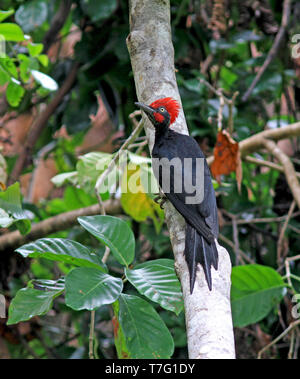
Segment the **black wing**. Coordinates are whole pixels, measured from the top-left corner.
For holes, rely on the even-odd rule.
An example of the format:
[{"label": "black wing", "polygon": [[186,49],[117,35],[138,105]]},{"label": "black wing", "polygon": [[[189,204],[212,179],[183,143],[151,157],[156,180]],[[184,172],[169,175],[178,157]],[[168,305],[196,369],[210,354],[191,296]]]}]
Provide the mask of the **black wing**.
[{"label": "black wing", "polygon": [[[188,166],[184,165],[184,176],[182,171],[181,176],[183,182],[184,177],[191,177],[195,178],[197,169],[196,158],[204,158],[204,188],[203,200],[196,204],[187,204],[186,198],[194,195],[185,191],[184,183],[182,183],[182,192],[175,192],[174,183],[176,179],[178,172],[174,169],[173,175],[171,174],[170,186],[169,191],[164,191],[164,187],[162,177],[163,167],[156,175],[162,189],[166,196],[178,211],[202,236],[210,242],[213,237],[218,238],[218,219],[215,195],[211,179],[211,174],[204,155],[197,143],[192,137],[180,134],[170,130],[170,136],[163,150],[157,149],[157,158],[166,157],[170,160],[177,157],[181,159],[188,158],[192,158],[192,165]],[[161,166],[165,165],[162,162]]]}]

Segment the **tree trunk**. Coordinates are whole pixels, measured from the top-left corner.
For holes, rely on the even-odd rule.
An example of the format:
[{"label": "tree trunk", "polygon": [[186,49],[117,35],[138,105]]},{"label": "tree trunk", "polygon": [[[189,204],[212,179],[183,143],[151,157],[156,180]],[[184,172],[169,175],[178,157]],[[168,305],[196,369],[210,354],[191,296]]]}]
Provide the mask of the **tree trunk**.
[{"label": "tree trunk", "polygon": [[[213,288],[211,293],[208,289],[203,270],[199,265],[195,287],[192,295],[190,295],[189,273],[184,257],[185,235],[185,221],[168,201],[165,207],[166,221],[169,231],[175,259],[175,267],[181,283],[184,300],[188,344],[189,358],[193,359],[216,358],[235,358],[235,353],[230,298],[230,286],[231,262],[227,251],[222,247],[218,245],[219,259],[219,267],[217,272],[212,267],[212,274]],[[174,53],[171,36],[170,13],[170,0],[130,0],[130,33],[127,39],[127,44],[131,59],[138,100],[148,104],[159,98],[171,96],[181,103],[176,81],[174,63]],[[183,134],[188,134],[186,123],[182,109],[173,128]],[[154,140],[154,130],[150,122],[146,118],[145,127],[150,151],[152,151]]]}]

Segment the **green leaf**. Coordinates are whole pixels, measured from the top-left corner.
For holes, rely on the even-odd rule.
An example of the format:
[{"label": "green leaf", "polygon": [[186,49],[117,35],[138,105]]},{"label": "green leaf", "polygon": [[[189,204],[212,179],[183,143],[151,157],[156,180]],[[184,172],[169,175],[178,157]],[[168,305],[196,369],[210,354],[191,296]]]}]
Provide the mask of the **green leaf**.
[{"label": "green leaf", "polygon": [[[78,181],[80,186],[88,192],[94,193],[94,188],[97,180],[101,173],[103,173],[112,159],[112,154],[105,153],[101,152],[90,152],[80,157],[76,166],[78,173]],[[100,193],[104,193],[107,192],[111,185],[116,182],[117,174],[116,168],[114,168],[105,181],[100,189]]]},{"label": "green leaf", "polygon": [[31,70],[31,72],[35,80],[44,88],[50,91],[55,91],[58,89],[58,85],[54,79],[53,79],[49,76],[39,71],[35,70]]},{"label": "green leaf", "polygon": [[8,82],[10,79],[10,75],[6,72],[7,71],[3,69],[1,65],[0,66],[0,84],[1,86]]},{"label": "green leaf", "polygon": [[16,217],[19,218],[20,215],[24,216],[23,215],[21,207],[21,199],[20,186],[18,182],[17,182],[7,188],[5,192],[0,192],[0,207],[7,211],[11,213]]},{"label": "green leaf", "polygon": [[64,277],[60,277],[60,278],[56,280],[42,279],[34,279],[29,282],[27,286],[33,288],[40,290],[47,291],[64,291],[65,287],[65,279]]},{"label": "green leaf", "polygon": [[[269,92],[273,95],[279,95],[282,88],[282,75],[278,72],[270,72],[266,71],[260,80],[255,87],[252,94],[254,96],[256,96],[260,94],[265,92]],[[247,78],[246,83],[247,85],[253,78],[252,74],[250,77],[250,74]]]},{"label": "green leaf", "polygon": [[2,209],[0,207],[0,227],[5,228],[7,228],[15,222],[15,220],[12,216],[11,218],[10,215]]},{"label": "green leaf", "polygon": [[209,43],[209,47],[212,53],[216,53],[219,50],[227,50],[231,48],[235,47],[235,45],[233,42],[229,42],[224,39],[225,38],[220,38],[219,40],[211,39]]},{"label": "green leaf", "polygon": [[110,304],[116,301],[122,292],[123,286],[122,280],[101,272],[99,270],[92,268],[80,267],[72,270],[66,277],[65,283],[66,293],[66,304],[73,309],[78,310],[84,309],[93,310],[105,304]]},{"label": "green leaf", "polygon": [[20,247],[16,251],[24,257],[37,258],[43,258],[51,260],[59,261],[70,264],[73,264],[77,266],[92,267],[105,272],[107,271],[100,258],[96,254],[91,252],[88,248],[77,242],[72,240],[60,238],[43,238]]},{"label": "green leaf", "polygon": [[4,23],[0,24],[0,33],[6,41],[12,41],[16,42],[23,41],[24,39],[24,35],[22,30],[18,25],[11,23]]},{"label": "green leaf", "polygon": [[187,89],[200,95],[202,95],[204,91],[205,87],[197,78],[192,78],[194,79],[189,79],[184,81],[183,84]]},{"label": "green leaf", "polygon": [[100,2],[97,0],[81,0],[80,3],[83,10],[91,19],[94,22],[101,21],[109,17],[115,10],[117,6],[117,0],[101,0]]},{"label": "green leaf", "polygon": [[23,87],[16,81],[12,78],[12,79],[9,83],[6,90],[6,97],[9,104],[14,107],[17,107],[20,103],[24,95],[25,91]]},{"label": "green leaf", "polygon": [[53,299],[61,293],[61,290],[49,291],[41,291],[36,289],[30,288],[24,288],[19,290],[14,298],[11,303],[9,308],[7,325],[9,325],[28,320],[33,317],[39,315],[43,315],[48,312],[52,305]]},{"label": "green leaf", "polygon": [[30,74],[29,70],[30,64],[30,59],[27,55],[23,54],[18,54],[18,56],[17,56],[20,62],[19,68],[20,72],[20,77],[23,82],[27,82],[30,78]]},{"label": "green leaf", "polygon": [[73,183],[76,179],[77,177],[77,171],[72,171],[74,172],[68,172],[59,174],[51,178],[51,182],[56,186],[59,187],[69,182]]},{"label": "green leaf", "polygon": [[180,284],[174,269],[174,261],[169,259],[159,259],[146,262],[137,266],[133,270],[126,269],[125,273],[127,278],[134,287],[143,295],[155,302],[156,302],[166,309],[175,312],[177,316],[183,310],[183,301]]},{"label": "green leaf", "polygon": [[128,155],[129,159],[132,164],[140,166],[147,165],[151,167],[152,163],[152,159],[148,157],[146,157],[133,153],[129,151],[126,151],[126,152]]},{"label": "green leaf", "polygon": [[[23,210],[21,206],[21,198],[20,187],[18,182],[17,182],[7,188],[5,192],[0,192],[0,208],[8,214],[10,218],[12,218],[14,222],[22,234],[27,234],[30,230],[31,226],[30,219],[29,221],[26,214]],[[2,211],[2,216],[6,218],[6,216]]]},{"label": "green leaf", "polygon": [[28,1],[23,5],[21,5],[18,9],[15,14],[15,19],[17,23],[21,26],[23,30],[27,33],[34,30],[40,26],[47,20],[48,10],[46,2],[42,1]]},{"label": "green leaf", "polygon": [[174,344],[173,339],[168,329],[158,314],[148,302],[136,296],[121,294],[119,301],[119,311],[118,316],[122,331],[125,337],[127,347],[131,358],[136,359],[165,359],[170,358],[174,350]]},{"label": "green leaf", "polygon": [[11,58],[1,58],[0,61],[0,66],[2,66],[3,70],[11,76],[12,76],[17,79],[18,77],[18,72],[16,66]]},{"label": "green leaf", "polygon": [[112,253],[119,263],[127,267],[133,261],[135,252],[135,243],[134,234],[126,222],[116,217],[98,215],[100,216],[87,216],[78,218],[78,222],[90,233],[110,248]]},{"label": "green leaf", "polygon": [[255,264],[239,266],[233,268],[232,273],[231,301],[234,327],[243,327],[261,320],[266,317],[273,307],[281,301],[285,291],[285,285],[283,279],[275,270],[270,267]]},{"label": "green leaf", "polygon": [[220,73],[220,77],[222,80],[222,87],[226,90],[230,91],[234,83],[238,78],[238,76],[232,71],[223,66]]},{"label": "green leaf", "polygon": [[127,359],[132,358],[128,349],[126,345],[126,340],[120,324],[118,319],[119,307],[119,301],[115,301],[112,305],[114,312],[114,316],[112,320],[114,331],[114,341],[117,353],[117,355],[119,359]]},{"label": "green leaf", "polygon": [[31,43],[27,45],[27,46],[30,56],[35,57],[36,57],[42,52],[43,48],[43,44],[41,43]]},{"label": "green leaf", "polygon": [[15,223],[16,226],[22,235],[25,235],[29,233],[31,229],[31,223],[29,219],[19,219],[21,220],[16,220]]},{"label": "green leaf", "polygon": [[45,67],[47,67],[49,62],[49,59],[47,55],[45,54],[40,54],[42,55],[38,55],[37,58],[41,64]]},{"label": "green leaf", "polygon": [[258,41],[262,39],[263,37],[254,33],[254,32],[250,30],[246,30],[235,34],[232,38],[232,42],[233,41],[236,43],[243,43],[253,41]]},{"label": "green leaf", "polygon": [[0,22],[4,21],[5,19],[9,17],[14,13],[14,9],[9,9],[11,10],[3,11],[5,10],[0,10]]}]

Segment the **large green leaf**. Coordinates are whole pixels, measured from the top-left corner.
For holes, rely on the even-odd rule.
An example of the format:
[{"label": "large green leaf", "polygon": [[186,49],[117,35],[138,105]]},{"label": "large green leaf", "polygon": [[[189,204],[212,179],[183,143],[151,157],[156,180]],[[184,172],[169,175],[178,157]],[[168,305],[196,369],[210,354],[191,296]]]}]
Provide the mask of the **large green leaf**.
[{"label": "large green leaf", "polygon": [[10,305],[8,315],[8,319],[7,323],[8,325],[17,323],[21,321],[25,321],[37,315],[42,315],[48,312],[52,305],[53,299],[60,294],[61,294],[62,290],[61,289],[48,291],[41,291],[36,289],[30,288],[24,288],[19,290]]},{"label": "large green leaf", "polygon": [[122,294],[119,299],[119,311],[118,316],[122,331],[125,337],[127,347],[131,358],[138,359],[165,359],[170,358],[174,350],[174,344],[173,339],[168,329],[158,314],[148,302],[136,296]]},{"label": "large green leaf", "polygon": [[116,217],[99,215],[97,216],[86,216],[78,218],[78,222],[90,233],[111,249],[111,251],[118,262],[127,267],[133,261],[135,252],[135,243],[134,234],[126,222]]},{"label": "large green leaf", "polygon": [[174,266],[174,261],[169,259],[156,259],[158,260],[146,262],[137,266],[132,270],[126,269],[125,273],[127,278],[136,289],[143,295],[156,302],[166,309],[174,312],[178,315],[183,308],[183,302],[180,283],[175,273]]},{"label": "large green leaf", "polygon": [[93,310],[105,304],[110,304],[116,301],[122,292],[123,286],[122,280],[101,272],[97,269],[84,267],[76,268],[69,272],[65,279],[66,297],[66,304],[70,307],[76,310],[86,309],[89,310]]},{"label": "large green leaf", "polygon": [[14,9],[9,9],[11,10],[3,11],[5,10],[0,10],[0,22],[4,21],[5,19],[9,17],[14,13]]},{"label": "large green leaf", "polygon": [[20,85],[20,83],[13,78],[12,78],[7,87],[6,92],[6,97],[9,104],[14,107],[17,107],[20,103],[25,93],[25,92],[24,88]]},{"label": "large green leaf", "polygon": [[112,320],[114,332],[114,341],[117,353],[118,358],[121,359],[130,359],[131,357],[130,352],[129,352],[126,344],[126,340],[120,324],[118,319],[119,307],[119,301],[115,301],[112,305],[114,312],[114,316]]},{"label": "large green leaf", "polygon": [[86,247],[75,241],[61,238],[43,238],[33,242],[22,246],[15,250],[24,257],[37,258],[42,257],[50,260],[61,261],[67,263],[85,267],[94,267],[106,273],[106,269],[101,260],[96,254],[92,252]]},{"label": "large green leaf", "polygon": [[285,291],[285,284],[282,278],[275,270],[270,267],[254,264],[251,265],[239,266],[233,268],[232,273],[231,302],[234,327],[242,327],[254,323],[261,320],[266,317],[273,307],[281,301]]},{"label": "large green leaf", "polygon": [[24,35],[22,30],[18,25],[11,23],[3,23],[1,24],[0,25],[0,35],[3,36],[6,41],[15,41],[13,42],[23,41],[24,39]]}]

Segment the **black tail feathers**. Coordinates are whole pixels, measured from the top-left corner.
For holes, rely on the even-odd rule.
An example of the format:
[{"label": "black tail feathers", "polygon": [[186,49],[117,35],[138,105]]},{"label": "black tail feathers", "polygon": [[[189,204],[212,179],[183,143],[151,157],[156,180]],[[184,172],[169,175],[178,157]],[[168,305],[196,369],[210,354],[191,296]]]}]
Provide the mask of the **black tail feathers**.
[{"label": "black tail feathers", "polygon": [[215,241],[210,243],[206,241],[204,237],[199,234],[193,227],[187,224],[186,229],[185,256],[189,271],[190,275],[190,289],[191,295],[193,291],[196,278],[197,264],[200,263],[203,268],[208,286],[209,290],[213,289],[212,288],[211,267],[212,265],[217,271],[218,265],[218,252],[216,246]]}]

